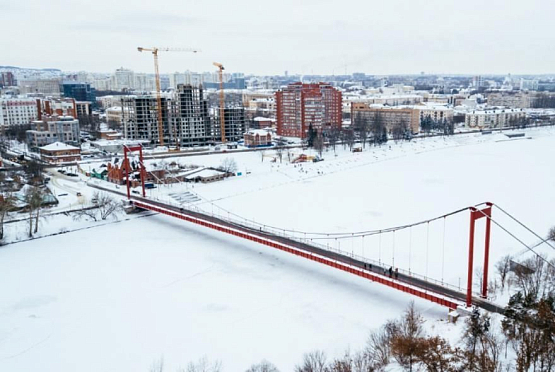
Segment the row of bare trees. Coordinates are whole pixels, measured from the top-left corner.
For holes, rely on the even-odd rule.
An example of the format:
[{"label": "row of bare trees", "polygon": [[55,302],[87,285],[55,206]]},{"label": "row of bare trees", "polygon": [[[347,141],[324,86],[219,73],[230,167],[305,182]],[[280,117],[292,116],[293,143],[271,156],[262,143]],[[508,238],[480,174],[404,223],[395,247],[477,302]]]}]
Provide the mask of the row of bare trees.
[{"label": "row of bare trees", "polygon": [[500,353],[502,348],[502,343],[489,326],[489,318],[476,312],[468,318],[465,324],[462,347],[454,347],[444,338],[437,336],[426,336],[423,327],[424,320],[411,304],[400,319],[387,322],[382,328],[371,334],[364,348],[356,353],[346,352],[343,357],[337,358],[328,362],[324,353],[320,351],[313,352],[305,355],[301,364],[296,367],[295,372],[360,372],[383,371],[394,363],[405,371],[425,370],[430,371],[497,371],[501,369]]},{"label": "row of bare trees", "polygon": [[[396,366],[406,371],[435,371],[439,372],[472,371],[494,372],[501,371],[503,367],[501,356],[503,344],[498,334],[492,329],[489,317],[476,311],[465,321],[461,347],[454,347],[444,338],[437,336],[427,336],[424,330],[424,319],[411,303],[401,318],[389,321],[377,331],[371,333],[364,347],[356,352],[346,351],[341,357],[329,359],[324,352],[318,350],[305,354],[300,364],[295,367],[295,372],[364,372],[385,371]],[[211,363],[204,357],[198,362],[189,364],[186,369],[178,369],[178,372],[221,372],[221,362]],[[246,372],[279,372],[276,366],[264,360],[247,369]],[[163,360],[161,359],[151,366],[150,372],[163,372]]]}]

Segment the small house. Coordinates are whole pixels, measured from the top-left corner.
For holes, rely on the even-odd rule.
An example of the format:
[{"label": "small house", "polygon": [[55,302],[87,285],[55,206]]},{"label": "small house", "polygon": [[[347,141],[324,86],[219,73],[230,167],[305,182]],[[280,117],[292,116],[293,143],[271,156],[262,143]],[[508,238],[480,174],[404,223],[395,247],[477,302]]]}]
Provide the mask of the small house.
[{"label": "small house", "polygon": [[60,163],[73,162],[81,160],[81,152],[80,148],[73,146],[60,142],[55,142],[48,145],[41,147],[40,148],[41,159],[44,161],[55,164]]}]

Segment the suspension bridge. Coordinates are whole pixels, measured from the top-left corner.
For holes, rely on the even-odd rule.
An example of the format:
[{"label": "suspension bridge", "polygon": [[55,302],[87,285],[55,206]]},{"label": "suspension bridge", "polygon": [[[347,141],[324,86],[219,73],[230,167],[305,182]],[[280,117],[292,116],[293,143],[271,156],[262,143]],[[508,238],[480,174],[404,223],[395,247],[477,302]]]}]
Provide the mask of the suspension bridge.
[{"label": "suspension bridge", "polygon": [[[493,218],[493,209],[515,221],[545,243],[555,248],[499,206],[487,202],[459,209],[430,219],[385,229],[340,233],[299,231],[256,223],[221,208],[223,213],[209,213],[203,210],[147,198],[144,187],[145,169],[141,156],[139,163],[142,183],[142,196],[131,195],[129,181],[127,183],[127,198],[133,207],[160,213],[221,232],[245,239],[331,267],[435,303],[453,310],[475,306],[491,312],[503,313],[504,308],[488,299],[489,254],[492,223],[539,257],[545,259],[505,227]],[[423,225],[427,228],[426,244],[428,244],[430,224],[436,221],[443,221],[443,237],[445,241],[445,225],[447,218],[464,213],[468,213],[470,224],[468,242],[468,252],[466,288],[449,284],[443,280],[443,266],[441,280],[433,279],[427,275],[428,259],[426,252],[426,275],[418,274],[410,269],[410,255],[408,270],[394,266],[395,254],[393,253],[392,265],[360,255],[340,249],[339,242],[360,240],[364,251],[364,240],[377,236],[381,245],[382,234],[391,234],[393,238],[393,252],[395,247],[395,234],[407,229],[411,237],[413,229]],[[476,222],[485,219],[485,233],[483,267],[479,294],[473,291]],[[142,151],[140,147],[125,147],[124,155],[127,162],[127,152]]]}]

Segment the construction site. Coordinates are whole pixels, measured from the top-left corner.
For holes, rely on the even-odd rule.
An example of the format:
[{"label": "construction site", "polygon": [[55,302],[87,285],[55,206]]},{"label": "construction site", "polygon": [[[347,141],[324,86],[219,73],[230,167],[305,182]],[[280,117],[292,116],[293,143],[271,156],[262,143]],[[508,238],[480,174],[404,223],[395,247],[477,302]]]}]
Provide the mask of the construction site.
[{"label": "construction site", "polygon": [[242,139],[244,133],[248,130],[244,108],[234,102],[226,102],[223,79],[224,66],[220,63],[212,63],[217,69],[219,80],[219,88],[216,99],[209,99],[206,95],[202,85],[179,84],[174,92],[161,92],[158,58],[158,52],[200,52],[193,49],[169,48],[145,48],[139,47],[138,52],[151,52],[154,58],[156,89],[156,95],[128,96],[122,99],[122,123],[125,138],[132,140],[148,140],[152,145],[165,146],[169,149],[178,150],[182,147],[191,147],[211,145],[218,143],[234,142]]}]

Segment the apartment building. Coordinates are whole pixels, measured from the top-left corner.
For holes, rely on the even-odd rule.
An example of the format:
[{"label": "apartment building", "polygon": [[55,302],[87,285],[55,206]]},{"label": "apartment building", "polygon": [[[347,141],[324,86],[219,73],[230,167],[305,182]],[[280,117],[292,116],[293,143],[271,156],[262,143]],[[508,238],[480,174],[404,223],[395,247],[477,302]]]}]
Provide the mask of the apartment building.
[{"label": "apartment building", "polygon": [[489,106],[500,106],[512,108],[531,108],[532,95],[525,92],[495,92],[487,95],[487,101]]},{"label": "apartment building", "polygon": [[342,93],[327,83],[306,84],[300,83],[289,84],[285,89],[275,92],[277,124],[277,135],[284,136],[306,138],[309,126],[311,126],[316,130],[320,131],[328,129],[332,127],[341,128],[342,120]]},{"label": "apartment building", "polygon": [[80,143],[80,130],[79,121],[72,116],[42,115],[42,119],[31,122],[34,129],[26,131],[28,145],[36,148],[57,142],[61,142],[78,146]]},{"label": "apartment building", "polygon": [[468,128],[482,129],[483,128],[500,128],[518,125],[522,120],[526,118],[526,113],[521,109],[493,109],[489,110],[474,110],[465,114],[465,126]]},{"label": "apartment building", "polygon": [[[224,110],[224,122],[225,138],[227,142],[236,142],[242,139],[244,134],[247,130],[247,123],[245,117],[245,110],[241,107],[226,107]],[[220,109],[217,109],[214,118],[215,125],[213,127],[214,137],[216,141],[221,141],[221,124]]]},{"label": "apartment building", "polygon": [[370,126],[373,126],[376,120],[381,120],[389,133],[397,125],[403,124],[409,127],[413,133],[418,133],[420,129],[420,111],[412,107],[393,106],[373,106],[366,103],[352,103],[351,108],[351,116],[353,123],[357,120],[368,120]]},{"label": "apartment building", "polygon": [[[123,134],[126,139],[135,140],[148,140],[152,144],[160,143],[159,139],[158,116],[158,106],[157,97],[152,95],[145,95],[143,96],[123,96],[121,99],[122,113]],[[168,109],[169,101],[166,97],[161,97],[162,109],[162,116],[163,138],[166,144],[170,138],[169,121],[169,113]]]},{"label": "apartment building", "polygon": [[179,139],[180,146],[199,146],[206,145],[213,141],[213,136],[211,120],[209,113],[209,106],[208,101],[204,96],[204,92],[202,88],[191,85],[179,84],[174,94],[174,98],[172,104],[172,116],[171,120],[172,128],[172,136]]},{"label": "apartment building", "polygon": [[39,115],[39,106],[36,99],[26,98],[9,98],[7,99],[0,99],[0,126],[6,127],[16,125],[25,125],[30,123],[33,121],[38,119]]}]

